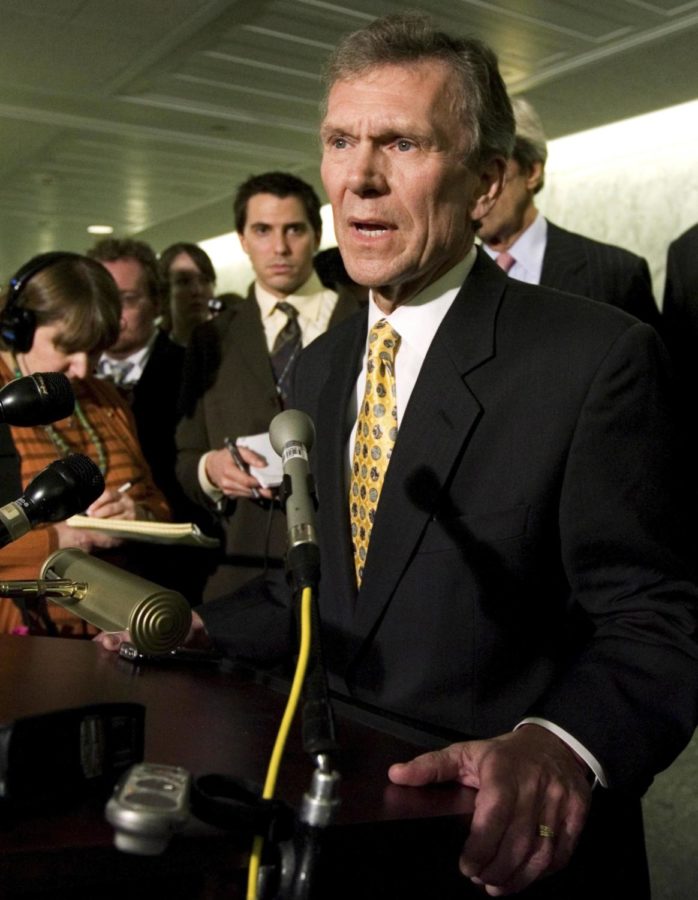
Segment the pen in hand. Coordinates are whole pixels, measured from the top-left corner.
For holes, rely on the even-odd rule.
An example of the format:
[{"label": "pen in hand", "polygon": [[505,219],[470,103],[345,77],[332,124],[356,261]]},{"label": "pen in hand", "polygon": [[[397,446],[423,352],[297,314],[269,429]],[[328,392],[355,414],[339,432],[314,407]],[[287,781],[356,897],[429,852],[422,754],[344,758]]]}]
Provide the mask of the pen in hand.
[{"label": "pen in hand", "polygon": [[[227,437],[224,440],[224,445],[229,452],[236,466],[243,472],[250,475],[249,466],[248,466],[243,459],[236,444],[236,442]],[[252,488],[251,491],[253,499],[259,499],[260,496],[259,492],[256,488]]]},{"label": "pen in hand", "polygon": [[127,481],[118,488],[117,490],[119,494],[124,494],[128,492],[133,486],[133,481]]}]

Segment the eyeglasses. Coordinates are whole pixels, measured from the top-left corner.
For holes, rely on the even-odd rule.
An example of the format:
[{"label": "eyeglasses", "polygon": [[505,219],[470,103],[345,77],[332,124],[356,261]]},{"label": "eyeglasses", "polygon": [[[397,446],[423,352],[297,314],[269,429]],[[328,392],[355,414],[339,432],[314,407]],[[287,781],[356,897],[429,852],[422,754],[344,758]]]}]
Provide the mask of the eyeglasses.
[{"label": "eyeglasses", "polygon": [[202,273],[186,272],[176,272],[171,275],[170,279],[170,283],[173,288],[190,290],[196,286],[204,287],[214,283],[214,279],[207,275]]}]

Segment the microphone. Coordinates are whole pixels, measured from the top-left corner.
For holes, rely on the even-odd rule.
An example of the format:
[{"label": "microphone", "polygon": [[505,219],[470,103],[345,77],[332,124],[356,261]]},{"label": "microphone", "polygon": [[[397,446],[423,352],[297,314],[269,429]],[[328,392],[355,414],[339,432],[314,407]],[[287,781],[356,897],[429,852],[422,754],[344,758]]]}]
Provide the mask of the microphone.
[{"label": "microphone", "polygon": [[40,523],[62,521],[87,507],[101,495],[105,488],[103,477],[97,465],[89,458],[81,454],[70,454],[64,458],[53,462],[39,473],[29,484],[22,496],[0,508],[0,548],[18,539]]},{"label": "microphone", "polygon": [[50,424],[71,415],[74,411],[75,399],[69,379],[63,373],[37,373],[12,381],[0,389],[0,423],[25,427]]},{"label": "microphone", "polygon": [[37,589],[56,580],[73,585],[74,591],[60,590],[48,593],[50,599],[101,630],[110,632],[128,630],[131,641],[140,652],[148,654],[164,654],[178,646],[184,641],[191,625],[191,609],[184,597],[178,592],[167,589],[88,554],[76,548],[57,550],[43,563]]},{"label": "microphone", "polygon": [[281,458],[284,475],[284,488],[289,544],[291,549],[300,544],[308,543],[317,544],[315,518],[314,485],[308,462],[308,452],[312,447],[315,437],[315,430],[311,418],[298,410],[288,409],[275,416],[270,425],[269,434],[272,447]]},{"label": "microphone", "polygon": [[284,475],[280,494],[286,512],[288,537],[287,567],[298,590],[307,586],[316,587],[319,581],[319,553],[315,520],[315,496],[314,481],[308,465],[308,452],[314,443],[315,431],[312,421],[306,414],[297,410],[287,409],[275,416],[270,425],[269,434],[272,447],[281,458]]}]

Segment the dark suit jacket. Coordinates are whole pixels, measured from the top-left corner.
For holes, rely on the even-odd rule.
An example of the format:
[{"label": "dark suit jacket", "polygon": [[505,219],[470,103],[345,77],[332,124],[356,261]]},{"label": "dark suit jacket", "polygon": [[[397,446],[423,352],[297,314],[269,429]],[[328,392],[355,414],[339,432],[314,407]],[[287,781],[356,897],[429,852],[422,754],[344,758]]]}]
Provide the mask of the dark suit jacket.
[{"label": "dark suit jacket", "polygon": [[[669,349],[683,379],[688,398],[694,405],[698,390],[698,225],[695,225],[670,244],[667,257],[665,290],[662,314],[664,335]],[[690,414],[695,420],[695,411]]]},{"label": "dark suit jacket", "polygon": [[624,249],[590,239],[576,233],[569,232],[548,221],[547,241],[543,261],[540,284],[617,306],[656,328],[660,325],[660,315],[653,296],[650,274],[647,263],[644,259]]},{"label": "dark suit jacket", "polygon": [[[295,403],[314,419],[318,431],[312,462],[318,486],[322,576],[319,605],[331,685],[343,694],[430,727],[468,736],[492,736],[509,730],[526,715],[542,716],[568,730],[600,760],[613,787],[640,793],[690,738],[698,715],[697,600],[690,519],[694,506],[668,397],[665,350],[653,329],[613,308],[508,279],[481,253],[467,282],[436,334],[402,421],[377,512],[361,590],[357,597],[351,560],[345,477],[349,428],[346,412],[365,344],[365,313],[352,318],[306,349],[297,367]],[[289,601],[268,581],[265,596],[251,587],[233,602],[203,607],[202,614],[214,638],[230,652],[264,663],[280,658],[294,646]]]},{"label": "dark suit jacket", "polygon": [[[208,451],[222,447],[225,437],[235,438],[267,431],[272,419],[281,409],[271,368],[259,307],[255,298],[253,284],[247,298],[233,298],[217,318],[199,327],[194,333],[186,356],[182,392],[183,417],[177,431],[177,475],[188,497],[213,514],[213,506],[199,486],[198,466],[201,456]],[[206,587],[205,600],[226,593],[263,571],[266,565],[282,566],[286,544],[285,521],[279,510],[272,505],[247,501],[236,503],[228,501],[217,518],[219,535],[224,539],[225,551]],[[358,309],[358,303],[340,295],[329,325],[333,326]]]},{"label": "dark suit jacket", "polygon": [[176,519],[182,518],[182,502],[184,498],[175,475],[176,447],[175,442],[175,432],[179,415],[178,399],[185,352],[184,348],[174,343],[163,331],[159,331],[142,375],[130,393],[129,399],[136,424],[139,441],[146,460],[151,468],[154,480],[166,496]]}]

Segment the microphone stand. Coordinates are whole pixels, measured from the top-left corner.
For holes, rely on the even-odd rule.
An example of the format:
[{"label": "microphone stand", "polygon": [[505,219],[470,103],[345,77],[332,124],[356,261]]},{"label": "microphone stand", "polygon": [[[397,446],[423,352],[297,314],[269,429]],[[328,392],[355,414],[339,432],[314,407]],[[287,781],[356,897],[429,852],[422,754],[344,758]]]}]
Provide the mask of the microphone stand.
[{"label": "microphone stand", "polygon": [[[304,687],[302,740],[305,752],[314,758],[315,766],[309,790],[304,794],[295,837],[293,874],[289,884],[283,885],[276,900],[309,900],[312,895],[314,877],[322,846],[324,830],[332,823],[340,802],[338,795],[340,776],[333,766],[332,757],[338,749],[333,711],[330,699],[320,637],[320,621],[317,598],[320,576],[320,555],[318,545],[308,535],[298,535],[298,542],[289,548],[287,555],[287,570],[294,594],[296,608],[299,610],[303,589],[311,589],[311,650]],[[283,507],[292,489],[291,478],[284,476],[279,497]],[[308,493],[316,507],[317,501],[312,475],[308,474]]]}]

